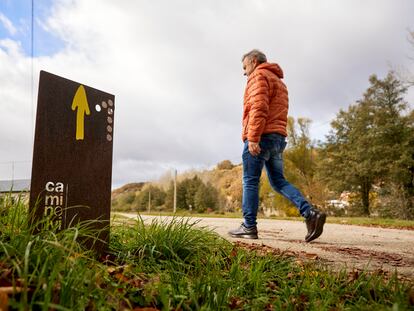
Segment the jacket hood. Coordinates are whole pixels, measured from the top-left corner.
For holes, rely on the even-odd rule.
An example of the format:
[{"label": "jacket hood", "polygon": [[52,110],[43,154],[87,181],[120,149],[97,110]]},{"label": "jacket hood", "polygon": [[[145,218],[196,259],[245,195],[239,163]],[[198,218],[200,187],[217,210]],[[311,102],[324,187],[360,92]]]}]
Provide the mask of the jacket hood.
[{"label": "jacket hood", "polygon": [[265,69],[270,71],[280,78],[281,79],[283,79],[284,75],[282,70],[280,66],[278,64],[274,63],[268,63],[266,62],[261,64],[255,69]]}]

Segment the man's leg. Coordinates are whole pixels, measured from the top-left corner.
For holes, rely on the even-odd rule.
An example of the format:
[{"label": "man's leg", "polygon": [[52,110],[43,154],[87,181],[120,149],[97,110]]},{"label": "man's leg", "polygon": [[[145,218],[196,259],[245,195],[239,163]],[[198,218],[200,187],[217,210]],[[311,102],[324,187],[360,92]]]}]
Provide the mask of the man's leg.
[{"label": "man's leg", "polygon": [[264,159],[260,156],[252,156],[248,150],[247,143],[245,143],[245,147],[243,153],[243,187],[242,208],[245,227],[251,227],[256,226],[257,222],[256,222],[259,203],[259,186],[261,174],[263,167],[264,163]]},{"label": "man's leg", "polygon": [[271,185],[273,189],[282,195],[289,200],[298,208],[300,213],[304,218],[308,217],[311,206],[307,200],[303,196],[298,189],[288,182],[285,178],[283,172],[283,164],[282,153],[278,153],[273,155],[265,164],[267,174]]},{"label": "man's leg", "polygon": [[240,228],[230,231],[229,234],[234,237],[253,238],[257,238],[257,231],[256,222],[259,203],[259,186],[260,178],[264,163],[264,159],[260,156],[252,156],[248,150],[248,144],[246,141],[244,145],[242,160],[243,158],[243,187],[242,208],[244,221]]},{"label": "man's leg", "polygon": [[289,200],[299,209],[300,213],[305,219],[308,232],[305,238],[306,243],[318,238],[322,234],[324,225],[326,218],[326,214],[319,211],[319,210],[312,208],[308,201],[303,196],[298,189],[288,182],[285,178],[283,172],[283,159],[282,155],[285,144],[284,140],[275,140],[275,145],[272,151],[269,159],[265,164],[269,181],[273,189],[281,194]]}]

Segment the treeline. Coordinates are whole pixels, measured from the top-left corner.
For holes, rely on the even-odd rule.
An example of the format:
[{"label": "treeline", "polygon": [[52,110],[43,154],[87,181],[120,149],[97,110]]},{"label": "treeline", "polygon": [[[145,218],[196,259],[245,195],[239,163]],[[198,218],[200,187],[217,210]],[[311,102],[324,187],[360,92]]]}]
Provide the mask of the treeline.
[{"label": "treeline", "polygon": [[[225,210],[225,198],[216,187],[209,182],[204,182],[197,174],[192,177],[186,177],[177,182],[176,189],[176,206],[177,210],[183,210],[200,213],[209,212],[220,212]],[[161,211],[165,210],[172,211],[174,204],[174,184],[171,180],[167,188],[155,183],[149,183],[134,191],[126,191],[126,193],[119,195],[112,201],[112,205],[115,209],[120,211],[124,210],[143,211],[151,212],[152,211]]]},{"label": "treeline", "polygon": [[[332,213],[341,214],[346,210],[332,208],[327,202],[346,194],[348,205],[346,211],[348,215],[374,215],[407,219],[414,219],[414,112],[404,99],[407,88],[391,71],[383,80],[374,75],[369,78],[370,85],[360,100],[353,104],[346,110],[340,110],[331,124],[331,130],[324,143],[311,140],[309,132],[312,121],[306,118],[288,119],[288,146],[284,154],[285,176],[291,182],[315,205]],[[189,172],[180,175],[177,184],[177,209],[198,212],[232,212],[241,210],[242,190],[242,167],[225,160],[217,165],[216,169],[199,172]],[[113,199],[113,208],[120,210],[125,209],[141,211],[154,210],[167,210],[172,211],[174,190],[172,181],[142,184],[133,191],[127,191]],[[263,172],[260,188],[260,212],[267,214],[285,215],[292,216],[299,215],[296,208],[288,201],[272,190],[267,178]]]}]

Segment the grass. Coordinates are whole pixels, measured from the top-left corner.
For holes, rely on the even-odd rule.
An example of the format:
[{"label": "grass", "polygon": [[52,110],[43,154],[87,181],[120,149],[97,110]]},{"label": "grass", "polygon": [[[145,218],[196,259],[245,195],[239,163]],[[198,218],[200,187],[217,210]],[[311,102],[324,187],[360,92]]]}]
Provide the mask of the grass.
[{"label": "grass", "polygon": [[[345,217],[327,216],[327,223],[342,224],[351,225],[368,226],[372,226],[385,228],[406,229],[410,230],[414,230],[414,220],[391,219],[387,218],[373,217]],[[298,221],[303,221],[303,217],[271,217],[271,219],[287,220]]]},{"label": "grass", "polygon": [[370,226],[375,226],[387,228],[405,229],[409,229],[414,230],[414,221],[412,220],[391,219],[387,218],[371,217],[327,217],[327,221],[332,223],[347,224],[353,225]]},{"label": "grass", "polygon": [[[171,211],[152,211],[149,213],[145,211],[139,211],[139,215],[140,214],[142,215],[157,216],[168,216],[189,217],[196,218],[200,217],[211,218],[240,218],[241,214],[240,212],[232,212],[220,213],[216,212],[208,213],[201,213],[191,212],[183,210],[177,210],[176,214]],[[132,213],[137,214],[138,212],[134,211],[113,211],[113,212],[122,214],[123,213]]]},{"label": "grass", "polygon": [[231,244],[208,229],[199,227],[187,219],[176,217],[168,222],[158,220],[146,225],[140,218],[129,225],[119,223],[112,226],[108,257],[103,260],[84,248],[78,240],[95,234],[84,224],[56,233],[52,230],[44,230],[34,235],[28,222],[27,207],[19,201],[9,206],[0,206],[0,309],[4,306],[3,288],[12,287],[14,291],[6,297],[10,310],[132,310],[146,307],[155,310],[409,310],[414,308],[414,290],[412,281],[400,280],[397,275],[385,275],[380,273],[332,271],[317,262],[300,262],[293,258]]},{"label": "grass", "polygon": [[[327,216],[327,222],[329,223],[353,225],[368,226],[373,226],[385,228],[406,229],[410,230],[414,230],[414,220],[408,220],[394,219],[374,217],[343,217]],[[241,212],[227,213],[191,213],[187,211],[179,211],[175,214],[171,212],[162,211],[164,212],[153,212],[149,213],[145,212],[140,212],[141,215],[162,216],[176,216],[198,218],[241,218]],[[264,217],[259,215],[259,219],[271,219],[282,220],[299,221],[303,221],[303,217]],[[119,212],[122,213],[128,213],[126,212]],[[130,213],[136,213],[135,211]]]}]

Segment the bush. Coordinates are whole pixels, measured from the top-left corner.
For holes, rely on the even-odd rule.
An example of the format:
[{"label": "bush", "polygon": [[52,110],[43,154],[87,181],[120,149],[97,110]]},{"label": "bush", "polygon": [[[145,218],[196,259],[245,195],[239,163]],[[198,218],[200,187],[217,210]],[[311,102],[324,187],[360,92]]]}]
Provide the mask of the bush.
[{"label": "bush", "polygon": [[217,164],[217,169],[220,170],[229,170],[233,169],[234,166],[230,160],[225,160]]}]

